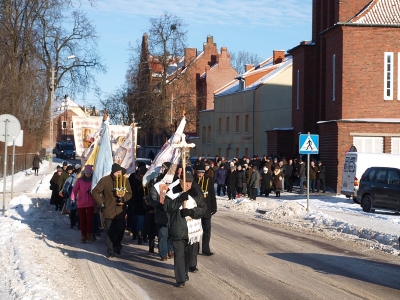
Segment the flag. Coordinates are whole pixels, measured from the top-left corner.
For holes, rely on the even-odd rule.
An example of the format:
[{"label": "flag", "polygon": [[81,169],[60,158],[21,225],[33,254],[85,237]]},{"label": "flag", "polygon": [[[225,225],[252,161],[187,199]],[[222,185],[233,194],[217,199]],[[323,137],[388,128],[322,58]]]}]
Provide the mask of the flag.
[{"label": "flag", "polygon": [[128,132],[122,141],[121,144],[114,153],[114,162],[117,163],[127,170],[128,175],[135,172],[136,168],[135,159],[134,152],[135,154],[135,144],[134,137],[136,137],[135,131],[138,129],[132,125],[131,125]]},{"label": "flag", "polygon": [[91,144],[95,141],[96,137],[96,131],[101,127],[102,121],[102,117],[94,116],[86,117],[88,116],[72,116],[73,123],[74,141],[77,156],[82,156],[86,159]]},{"label": "flag", "polygon": [[107,175],[111,173],[111,170],[113,162],[111,147],[108,130],[108,120],[103,122],[102,127],[102,132],[97,146],[99,147],[97,157],[95,161],[94,168],[92,183],[91,190],[95,187],[100,180],[102,178]]},{"label": "flag", "polygon": [[159,175],[163,162],[170,162],[171,164],[168,174],[164,177],[168,177],[163,180],[166,183],[171,183],[175,172],[178,163],[181,157],[181,148],[176,148],[172,147],[172,144],[179,144],[181,141],[186,121],[185,117],[183,117],[175,133],[171,137],[163,146],[153,161],[151,165],[145,174],[143,178],[142,185],[146,186],[148,182],[155,178]]}]

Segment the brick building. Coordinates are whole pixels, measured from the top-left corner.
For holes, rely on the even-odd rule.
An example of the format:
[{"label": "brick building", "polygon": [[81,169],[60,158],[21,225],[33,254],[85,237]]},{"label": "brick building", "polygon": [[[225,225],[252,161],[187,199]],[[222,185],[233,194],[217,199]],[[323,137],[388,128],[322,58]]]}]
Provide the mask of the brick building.
[{"label": "brick building", "polygon": [[354,145],[361,152],[386,153],[399,154],[400,138],[400,1],[396,0],[313,0],[312,42],[305,41],[288,51],[293,57],[293,78],[292,109],[294,151],[298,151],[298,133],[314,133],[320,135],[319,156],[326,166],[327,186],[340,193],[341,179],[345,153]]}]

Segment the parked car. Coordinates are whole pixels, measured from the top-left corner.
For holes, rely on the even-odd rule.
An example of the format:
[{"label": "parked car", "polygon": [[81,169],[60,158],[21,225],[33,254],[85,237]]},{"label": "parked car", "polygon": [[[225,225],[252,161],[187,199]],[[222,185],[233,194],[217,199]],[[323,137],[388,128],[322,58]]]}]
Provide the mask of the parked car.
[{"label": "parked car", "polygon": [[371,153],[351,152],[347,152],[345,158],[342,176],[341,194],[343,194],[349,198],[353,198],[354,203],[358,203],[357,195],[357,191],[359,188],[359,182],[362,175],[369,167],[381,166],[386,167],[390,167],[394,165],[400,165],[400,155],[389,154],[383,153]]},{"label": "parked car", "polygon": [[57,158],[68,159],[75,159],[76,154],[75,153],[75,147],[73,142],[58,142],[57,141],[56,146],[53,150],[53,154],[55,154]]},{"label": "parked car", "polygon": [[357,194],[357,198],[364,212],[373,212],[377,209],[384,209],[393,210],[399,213],[400,209],[400,169],[389,167],[369,167],[363,174],[361,178],[359,188]]}]

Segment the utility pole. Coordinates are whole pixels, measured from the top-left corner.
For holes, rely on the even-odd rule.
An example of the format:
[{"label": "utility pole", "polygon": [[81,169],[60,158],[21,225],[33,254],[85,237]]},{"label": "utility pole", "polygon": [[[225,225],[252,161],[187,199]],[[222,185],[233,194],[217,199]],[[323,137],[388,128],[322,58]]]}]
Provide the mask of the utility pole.
[{"label": "utility pole", "polygon": [[54,67],[52,64],[51,71],[51,93],[50,98],[51,96],[50,107],[50,125],[49,129],[50,133],[49,145],[50,149],[49,171],[50,175],[53,169],[52,163],[53,155],[53,112],[54,92],[54,88],[55,82],[54,84],[55,78],[54,80],[55,72]]}]

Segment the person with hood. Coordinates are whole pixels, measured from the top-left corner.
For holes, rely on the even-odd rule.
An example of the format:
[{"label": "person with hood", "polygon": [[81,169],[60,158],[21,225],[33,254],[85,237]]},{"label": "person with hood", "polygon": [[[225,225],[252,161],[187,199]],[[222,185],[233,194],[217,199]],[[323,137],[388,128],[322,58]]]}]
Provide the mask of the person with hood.
[{"label": "person with hood", "polygon": [[220,196],[221,196],[221,189],[224,197],[226,194],[226,184],[227,170],[225,169],[225,165],[222,163],[221,163],[219,168],[215,171],[215,181],[217,184],[217,195]]},{"label": "person with hood", "polygon": [[73,186],[70,198],[71,200],[71,205],[74,205],[75,201],[78,208],[80,222],[81,238],[81,243],[91,242],[94,241],[93,228],[93,217],[95,209],[96,203],[90,191],[91,190],[93,169],[93,165],[86,165],[82,173],[83,175],[79,178],[78,178]]},{"label": "person with hood", "polygon": [[55,210],[62,210],[63,200],[63,198],[62,193],[60,196],[60,191],[63,187],[64,182],[63,177],[63,169],[61,166],[57,166],[57,170],[54,173],[50,181],[50,184],[52,191],[50,202],[50,204],[55,205]]},{"label": "person with hood", "polygon": [[260,176],[261,177],[261,181],[260,196],[264,195],[263,194],[267,197],[268,197],[270,192],[271,192],[271,186],[272,176],[267,167],[265,165],[263,168],[263,171]]},{"label": "person with hood", "polygon": [[35,174],[35,176],[38,176],[39,166],[41,163],[42,165],[42,161],[39,155],[39,152],[35,152],[37,153],[34,156],[33,161],[33,165],[32,170],[34,170]]},{"label": "person with hood", "polygon": [[170,190],[166,195],[164,205],[164,209],[170,216],[170,231],[174,249],[174,269],[176,284],[175,286],[181,288],[185,286],[185,282],[189,280],[188,273],[193,252],[193,244],[200,242],[202,234],[202,230],[201,219],[204,215],[206,211],[206,206],[203,195],[192,185],[194,178],[191,173],[186,173],[186,183],[183,179],[177,180],[169,186]]},{"label": "person with hood", "polygon": [[[114,257],[115,253],[120,254],[122,249],[121,242],[124,236],[125,226],[126,205],[133,195],[129,181],[124,178],[127,170],[114,162],[111,169],[111,175],[103,176],[92,190],[92,195],[97,204],[103,211],[106,235],[107,255],[108,258]],[[116,194],[117,189],[126,192],[122,197]]]}]

